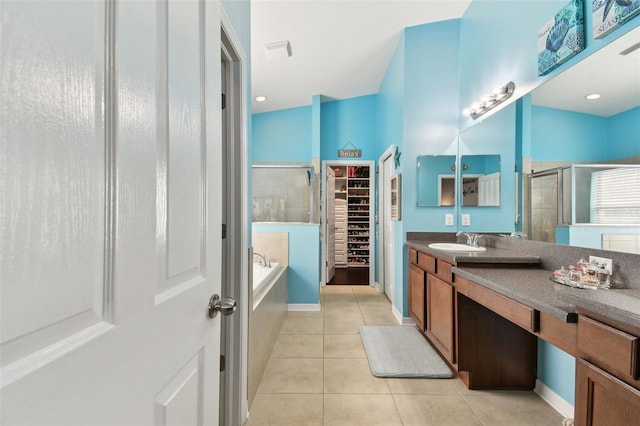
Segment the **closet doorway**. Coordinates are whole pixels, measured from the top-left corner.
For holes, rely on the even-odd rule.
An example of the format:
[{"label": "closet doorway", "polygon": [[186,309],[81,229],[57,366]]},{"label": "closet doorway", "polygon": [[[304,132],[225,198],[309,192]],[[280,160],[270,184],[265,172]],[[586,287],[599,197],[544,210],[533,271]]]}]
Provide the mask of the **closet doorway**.
[{"label": "closet doorway", "polygon": [[373,285],[375,281],[375,252],[374,248],[375,234],[374,208],[375,194],[375,163],[371,161],[324,161],[323,166],[323,230],[323,283],[330,285]]}]

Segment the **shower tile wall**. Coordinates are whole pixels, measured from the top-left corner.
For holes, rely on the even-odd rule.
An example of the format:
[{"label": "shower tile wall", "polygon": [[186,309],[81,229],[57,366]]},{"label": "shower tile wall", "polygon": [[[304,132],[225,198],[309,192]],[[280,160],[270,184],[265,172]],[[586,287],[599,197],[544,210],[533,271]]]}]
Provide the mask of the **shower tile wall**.
[{"label": "shower tile wall", "polygon": [[[261,254],[267,259],[285,266],[289,264],[289,249],[288,244],[289,234],[286,232],[252,232],[252,240],[253,252]],[[252,261],[256,263],[259,259],[256,256]]]},{"label": "shower tile wall", "polygon": [[623,252],[640,254],[640,235],[636,235],[630,234],[631,235],[617,234],[602,234],[602,248],[605,250],[609,250]]}]

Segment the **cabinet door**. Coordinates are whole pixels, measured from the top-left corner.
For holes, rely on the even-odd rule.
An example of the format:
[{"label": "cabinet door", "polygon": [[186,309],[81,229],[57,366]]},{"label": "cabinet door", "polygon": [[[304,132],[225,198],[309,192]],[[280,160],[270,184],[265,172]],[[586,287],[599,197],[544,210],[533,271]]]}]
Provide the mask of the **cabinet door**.
[{"label": "cabinet door", "polygon": [[452,285],[428,273],[427,280],[427,335],[440,351],[449,361],[454,362],[454,289]]},{"label": "cabinet door", "polygon": [[421,269],[411,263],[409,266],[409,313],[416,322],[417,326],[421,331],[425,331],[425,272]]},{"label": "cabinet door", "polygon": [[640,391],[615,378],[602,370],[579,358],[576,365],[576,389],[575,426],[624,425],[636,425],[640,416]]}]

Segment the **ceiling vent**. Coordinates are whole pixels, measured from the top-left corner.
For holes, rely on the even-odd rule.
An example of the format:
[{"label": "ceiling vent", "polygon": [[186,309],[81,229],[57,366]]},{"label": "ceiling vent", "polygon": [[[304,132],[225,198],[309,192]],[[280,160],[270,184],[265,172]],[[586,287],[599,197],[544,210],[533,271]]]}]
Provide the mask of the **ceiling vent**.
[{"label": "ceiling vent", "polygon": [[287,59],[292,56],[291,46],[288,40],[278,42],[268,43],[264,45],[266,55],[269,60]]}]

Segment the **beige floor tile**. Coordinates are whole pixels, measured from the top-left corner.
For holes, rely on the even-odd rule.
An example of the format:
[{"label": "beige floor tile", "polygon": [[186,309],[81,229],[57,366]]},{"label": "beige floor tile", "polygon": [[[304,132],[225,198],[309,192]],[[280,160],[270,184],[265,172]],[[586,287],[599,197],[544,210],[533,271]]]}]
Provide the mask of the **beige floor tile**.
[{"label": "beige floor tile", "polygon": [[325,285],[327,286],[323,286],[321,292],[326,295],[327,294],[353,294],[354,292],[353,287],[346,285]]},{"label": "beige floor tile", "polygon": [[378,294],[357,294],[356,299],[359,304],[368,304],[382,306],[390,306],[390,302],[388,298],[384,295]]},{"label": "beige floor tile", "polygon": [[340,304],[357,304],[357,299],[353,293],[341,294],[330,294],[324,294],[324,302],[327,306],[331,305]]},{"label": "beige floor tile", "polygon": [[402,422],[398,413],[391,395],[356,395],[352,394],[344,395],[329,395],[327,393],[324,397],[324,426],[402,426]]},{"label": "beige floor tile", "polygon": [[280,334],[274,346],[271,356],[275,358],[323,358],[323,341],[324,339],[322,334],[312,334],[308,335],[300,334]]},{"label": "beige floor tile", "polygon": [[370,286],[364,285],[360,285],[356,286],[351,286],[353,292],[356,296],[365,295],[381,295],[376,288]]},{"label": "beige floor tile", "polygon": [[341,304],[329,305],[325,308],[324,313],[325,318],[329,318],[337,316],[354,315],[362,315],[359,306],[355,303],[351,304]]},{"label": "beige floor tile", "polygon": [[365,315],[364,320],[366,325],[400,325],[395,317],[391,315],[379,316],[369,316]]},{"label": "beige floor tile", "polygon": [[405,378],[389,378],[387,381],[392,394],[433,395],[459,395],[458,389],[460,385],[464,386],[460,380],[456,378],[450,379],[423,379],[417,378],[413,379]]},{"label": "beige floor tile", "polygon": [[323,426],[323,394],[257,394],[251,407],[249,419],[244,426]]},{"label": "beige floor tile", "polygon": [[361,326],[366,325],[361,315],[356,316],[352,315],[341,317],[339,316],[329,317],[325,317],[324,326],[324,330],[325,334],[348,334],[357,333]]},{"label": "beige floor tile", "polygon": [[257,391],[258,394],[271,393],[323,393],[323,358],[271,358],[268,363]]},{"label": "beige floor tile", "polygon": [[525,426],[542,425],[562,425],[563,416],[553,409],[534,392],[526,391],[485,391],[463,396],[471,408],[485,424],[498,426],[515,424]]},{"label": "beige floor tile", "polygon": [[394,395],[394,399],[399,413],[405,426],[467,426],[482,425],[482,423],[467,404],[463,397],[459,395]]},{"label": "beige floor tile", "polygon": [[380,304],[374,303],[372,304],[359,304],[359,309],[363,316],[383,316],[392,315],[392,310],[390,304],[386,303],[387,304]]},{"label": "beige floor tile", "polygon": [[360,334],[346,334],[338,335],[324,334],[324,358],[366,358],[366,354],[362,342]]},{"label": "beige floor tile", "polygon": [[288,311],[286,315],[286,317],[291,318],[308,318],[321,317],[325,314],[320,310],[318,311]]},{"label": "beige floor tile", "polygon": [[323,327],[324,319],[322,316],[310,317],[292,317],[288,316],[284,319],[280,334],[323,334]]},{"label": "beige floor tile", "polygon": [[331,358],[324,361],[324,392],[328,394],[348,394],[352,393],[373,394],[389,394],[390,390],[388,385],[386,379],[373,377],[367,359],[355,358]]}]

